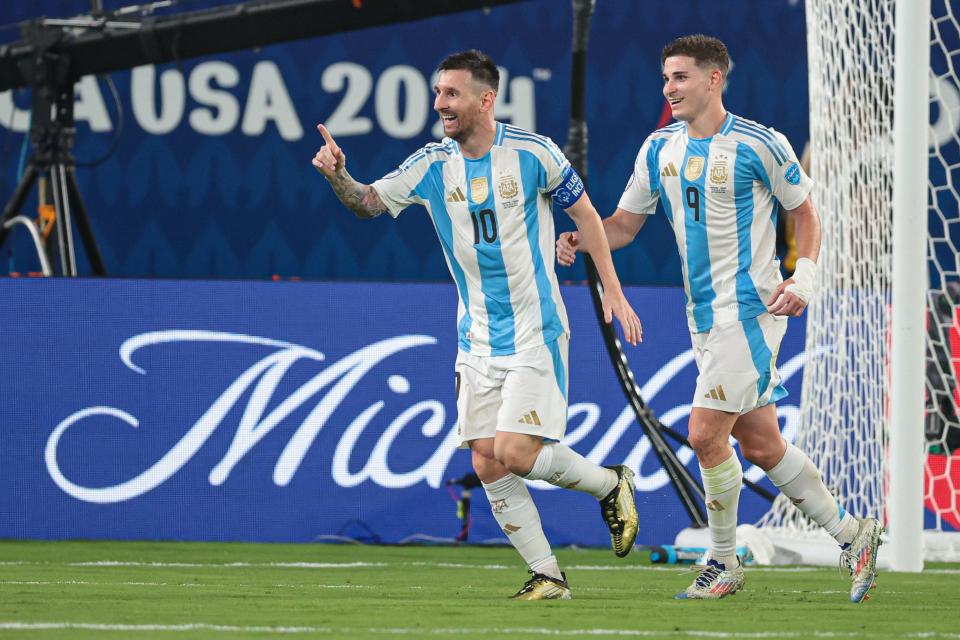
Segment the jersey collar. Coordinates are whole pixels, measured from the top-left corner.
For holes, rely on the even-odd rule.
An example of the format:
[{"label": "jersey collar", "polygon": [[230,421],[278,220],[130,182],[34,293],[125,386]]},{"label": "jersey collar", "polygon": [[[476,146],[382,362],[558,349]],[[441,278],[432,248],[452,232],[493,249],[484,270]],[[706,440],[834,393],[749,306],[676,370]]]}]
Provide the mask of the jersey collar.
[{"label": "jersey collar", "polygon": [[711,136],[704,138],[695,138],[690,135],[687,123],[684,123],[684,134],[688,140],[703,142],[708,142],[718,135],[722,136],[728,134],[735,124],[737,117],[728,111],[725,119],[717,133]]}]

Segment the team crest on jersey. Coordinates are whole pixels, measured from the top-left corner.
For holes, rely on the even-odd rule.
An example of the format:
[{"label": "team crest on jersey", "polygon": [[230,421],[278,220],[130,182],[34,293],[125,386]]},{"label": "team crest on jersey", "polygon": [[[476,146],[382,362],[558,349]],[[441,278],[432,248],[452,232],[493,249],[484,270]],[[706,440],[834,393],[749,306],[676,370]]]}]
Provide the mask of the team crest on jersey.
[{"label": "team crest on jersey", "polygon": [[519,191],[518,183],[516,178],[514,175],[507,173],[508,174],[501,175],[498,180],[498,188],[499,194],[502,199],[510,199],[516,197]]},{"label": "team crest on jersey", "polygon": [[489,193],[488,181],[486,177],[471,178],[470,185],[470,200],[476,204],[481,204],[487,200]]},{"label": "team crest on jersey", "polygon": [[721,185],[726,184],[728,177],[727,157],[724,155],[718,155],[711,164],[710,173],[710,183],[717,185]]},{"label": "team crest on jersey", "polygon": [[687,161],[684,171],[685,178],[690,181],[694,181],[698,179],[702,173],[705,163],[705,158],[700,156],[691,156]]}]

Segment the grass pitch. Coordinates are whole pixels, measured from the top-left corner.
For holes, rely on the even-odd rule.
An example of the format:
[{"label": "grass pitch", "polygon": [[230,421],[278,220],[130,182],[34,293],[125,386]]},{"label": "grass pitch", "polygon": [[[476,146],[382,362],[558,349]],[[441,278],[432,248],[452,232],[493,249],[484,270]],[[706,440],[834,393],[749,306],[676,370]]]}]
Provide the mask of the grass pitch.
[{"label": "grass pitch", "polygon": [[518,640],[549,637],[614,638],[960,638],[960,565],[934,565],[921,574],[881,573],[872,600],[857,606],[848,603],[849,578],[835,570],[804,568],[749,568],[744,592],[716,602],[673,601],[672,596],[691,581],[693,574],[675,566],[649,565],[646,553],[639,549],[621,561],[605,550],[558,550],[558,556],[573,590],[573,601],[515,602],[507,599],[526,579],[523,565],[512,549],[471,547],[392,547],[215,543],[65,542],[0,542],[0,638],[158,638],[184,640],[215,638],[482,638]]}]

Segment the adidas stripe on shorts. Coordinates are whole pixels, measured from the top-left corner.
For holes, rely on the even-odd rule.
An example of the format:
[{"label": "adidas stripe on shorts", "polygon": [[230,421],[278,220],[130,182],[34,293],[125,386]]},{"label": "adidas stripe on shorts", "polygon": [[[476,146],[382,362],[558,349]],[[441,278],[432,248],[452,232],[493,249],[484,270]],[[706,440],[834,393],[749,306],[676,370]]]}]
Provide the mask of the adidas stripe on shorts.
[{"label": "adidas stripe on shorts", "polygon": [[561,440],[565,435],[567,416],[568,335],[564,334],[549,343],[504,356],[478,356],[459,350],[455,367],[457,386],[458,434],[460,448],[468,447],[471,440],[495,437],[497,430],[540,436],[548,440]]},{"label": "adidas stripe on shorts", "polygon": [[699,371],[693,406],[735,413],[745,413],[788,396],[776,367],[776,359],[787,325],[787,317],[777,317],[765,313],[755,318],[713,325],[709,331],[691,334],[694,353]]}]

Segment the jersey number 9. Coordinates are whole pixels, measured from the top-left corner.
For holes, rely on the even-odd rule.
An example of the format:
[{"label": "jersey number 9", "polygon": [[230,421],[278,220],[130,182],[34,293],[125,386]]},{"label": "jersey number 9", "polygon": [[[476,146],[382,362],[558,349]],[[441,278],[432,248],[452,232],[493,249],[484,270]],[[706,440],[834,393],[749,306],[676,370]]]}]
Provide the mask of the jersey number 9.
[{"label": "jersey number 9", "polygon": [[686,190],[686,198],[688,207],[694,211],[695,221],[700,222],[700,192],[695,186],[689,186]]}]

